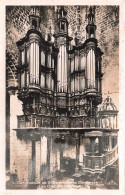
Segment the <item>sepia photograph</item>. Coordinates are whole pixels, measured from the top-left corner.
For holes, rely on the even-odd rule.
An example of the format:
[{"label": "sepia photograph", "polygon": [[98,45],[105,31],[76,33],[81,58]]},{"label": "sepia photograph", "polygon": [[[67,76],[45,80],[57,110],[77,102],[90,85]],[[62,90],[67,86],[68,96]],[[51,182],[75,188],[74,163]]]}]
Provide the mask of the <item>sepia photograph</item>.
[{"label": "sepia photograph", "polygon": [[83,189],[95,190],[102,189],[119,190],[119,144],[118,140],[119,130],[119,5],[49,5],[45,6],[41,5],[19,5],[5,6],[6,44],[6,147],[6,172],[6,189],[10,190],[32,189],[36,190],[59,189]]}]

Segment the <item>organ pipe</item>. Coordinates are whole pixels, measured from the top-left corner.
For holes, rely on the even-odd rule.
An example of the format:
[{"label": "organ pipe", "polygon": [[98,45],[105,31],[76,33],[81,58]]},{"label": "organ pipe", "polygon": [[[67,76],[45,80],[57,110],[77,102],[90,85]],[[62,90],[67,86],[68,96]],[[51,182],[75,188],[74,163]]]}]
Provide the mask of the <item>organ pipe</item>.
[{"label": "organ pipe", "polygon": [[27,62],[29,65],[29,60],[30,56],[29,52],[29,48],[27,48]]},{"label": "organ pipe", "polygon": [[65,80],[65,92],[67,92],[67,59],[66,46],[65,47],[65,51],[64,55],[65,63],[65,74],[64,77],[65,75],[64,79],[65,78],[64,82]]},{"label": "organ pipe", "polygon": [[87,56],[87,81],[88,85],[87,83],[88,88],[92,88],[91,89],[95,88],[95,54],[93,49],[90,49]]},{"label": "organ pipe", "polygon": [[93,52],[93,76],[94,86],[93,86],[95,89],[95,54],[94,50],[92,50]]},{"label": "organ pipe", "polygon": [[25,61],[25,53],[23,49],[22,54],[22,65],[24,65]]},{"label": "organ pipe", "polygon": [[41,51],[41,65],[45,66],[45,55],[43,51]]},{"label": "organ pipe", "polygon": [[39,46],[38,42],[32,42],[30,46],[30,69],[29,67],[30,71],[30,83],[31,83],[39,84]]},{"label": "organ pipe", "polygon": [[30,83],[33,83],[33,43],[31,43],[30,48]]},{"label": "organ pipe", "polygon": [[35,41],[33,44],[33,83],[35,83],[35,68],[36,70],[35,64],[36,66],[35,61],[35,57],[36,53],[35,48]]},{"label": "organ pipe", "polygon": [[62,52],[61,53],[61,65],[62,69],[61,67],[62,71],[62,84],[61,82],[62,91],[63,93],[64,81],[64,45],[62,45],[61,48]]},{"label": "organ pipe", "polygon": [[59,53],[58,55],[58,59],[57,74],[57,78],[58,92],[66,92],[67,90],[67,55],[66,46],[62,44],[63,45],[60,45]]}]

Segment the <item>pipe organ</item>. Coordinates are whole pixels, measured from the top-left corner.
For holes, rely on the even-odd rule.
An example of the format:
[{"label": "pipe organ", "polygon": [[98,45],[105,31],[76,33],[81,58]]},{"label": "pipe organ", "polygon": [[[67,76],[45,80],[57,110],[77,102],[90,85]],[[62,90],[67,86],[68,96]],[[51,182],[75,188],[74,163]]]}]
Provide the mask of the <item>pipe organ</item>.
[{"label": "pipe organ", "polygon": [[[83,44],[75,40],[72,46],[72,40],[73,38],[68,35],[68,28],[67,13],[62,5],[57,12],[57,21],[55,34],[53,35],[54,43],[52,41],[51,34],[47,35],[50,37],[46,40],[42,36],[40,29],[40,14],[39,7],[32,7],[31,14],[29,17],[30,23],[30,28],[24,38],[17,42],[18,47],[20,52],[20,56],[18,69],[19,77],[19,90],[18,97],[23,103],[23,108],[25,115],[21,118],[25,118],[26,124],[34,125],[35,124],[42,126],[61,127],[61,121],[63,121],[63,126],[72,127],[79,123],[81,127],[96,126],[95,114],[97,109],[98,104],[100,104],[102,100],[101,95],[101,81],[102,77],[101,68],[101,57],[103,53],[98,46],[95,36],[96,26],[94,23],[94,15],[91,8],[90,8],[88,16],[88,25],[86,26],[87,38]],[[36,122],[32,123],[32,117]],[[91,118],[88,122],[89,115]]]},{"label": "pipe organ", "polygon": [[[103,53],[99,47],[96,37],[96,26],[94,23],[94,15],[92,7],[90,7],[88,16],[88,23],[86,29],[87,38],[84,42],[80,42],[80,31],[74,41],[68,34],[68,26],[67,13],[62,5],[57,10],[57,20],[54,34],[48,33],[45,40],[41,32],[40,25],[41,19],[40,8],[32,6],[29,18],[30,28],[25,35],[26,36],[17,42],[17,46],[19,50],[18,81],[18,98],[22,103],[23,114],[17,116],[18,122],[17,133],[17,139],[24,140],[30,149],[28,164],[31,170],[27,174],[29,181],[41,182],[35,184],[42,184],[41,181],[51,181],[55,176],[57,182],[59,170],[67,179],[73,177],[80,181],[85,178],[85,174],[91,173],[96,179],[104,178],[105,168],[113,165],[116,160],[117,154],[117,116],[118,112],[111,98],[107,97],[99,110],[97,110],[102,101],[101,80],[102,80],[101,63]],[[14,97],[13,88],[10,94],[11,103],[13,98],[17,101],[17,97]],[[78,8],[78,20],[80,20],[80,7]],[[80,29],[80,24],[76,21],[77,29]],[[70,167],[71,171],[68,178],[67,171]],[[11,164],[15,165],[15,161],[11,160]],[[72,153],[77,154],[72,158]],[[20,170],[18,169],[17,173],[20,175]],[[9,137],[13,138],[13,134]],[[103,173],[101,178],[101,173]],[[23,178],[23,183],[25,178]]]}]

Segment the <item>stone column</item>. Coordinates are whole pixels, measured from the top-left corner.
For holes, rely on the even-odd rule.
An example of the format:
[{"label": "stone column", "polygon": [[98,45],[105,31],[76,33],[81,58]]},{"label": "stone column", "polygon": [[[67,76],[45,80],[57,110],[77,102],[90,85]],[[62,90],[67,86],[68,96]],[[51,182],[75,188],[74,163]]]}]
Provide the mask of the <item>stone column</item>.
[{"label": "stone column", "polygon": [[40,182],[41,178],[40,177],[40,165],[41,167],[40,159],[40,155],[41,151],[40,146],[40,141],[36,141],[35,153],[36,155],[35,159],[36,161],[36,182]]},{"label": "stone column", "polygon": [[60,169],[63,169],[63,161],[62,163],[63,159],[63,146],[61,144],[60,149]]},{"label": "stone column", "polygon": [[112,136],[110,134],[109,139],[109,151],[112,150]]},{"label": "stone column", "polygon": [[[95,156],[95,139],[98,137],[91,137],[89,138],[91,142],[91,150],[92,156]],[[95,167],[95,159],[93,157],[91,163],[91,168],[94,169]]]},{"label": "stone column", "polygon": [[10,173],[13,172],[13,167],[14,161],[16,165],[16,160],[17,160],[16,156],[18,148],[18,144],[20,143],[20,140],[17,139],[16,132],[14,129],[16,129],[18,127],[17,124],[17,115],[23,115],[22,106],[22,102],[17,98],[17,94],[16,90],[11,90],[9,91],[10,99]]},{"label": "stone column", "polygon": [[32,174],[31,178],[33,178],[31,180],[35,182],[36,176],[36,158],[35,160],[36,156],[35,147],[35,142],[33,139],[32,144]]},{"label": "stone column", "polygon": [[76,133],[76,139],[75,137],[76,143],[76,160],[75,173],[78,173],[79,169],[79,157],[80,145],[80,141],[78,133]]},{"label": "stone column", "polygon": [[103,137],[99,137],[99,150],[100,156],[103,152]]},{"label": "stone column", "polygon": [[53,171],[53,137],[50,137],[50,173],[54,172]]},{"label": "stone column", "polygon": [[44,135],[42,138],[41,136],[41,165],[42,165],[45,164],[43,165],[47,164],[47,139]]},{"label": "stone column", "polygon": [[91,142],[91,151],[93,157],[95,154],[95,141],[96,137],[92,137],[90,138]]},{"label": "stone column", "polygon": [[50,137],[48,135],[47,140],[47,164],[48,176],[50,173]]},{"label": "stone column", "polygon": [[57,169],[60,170],[60,153],[58,149],[57,152]]}]

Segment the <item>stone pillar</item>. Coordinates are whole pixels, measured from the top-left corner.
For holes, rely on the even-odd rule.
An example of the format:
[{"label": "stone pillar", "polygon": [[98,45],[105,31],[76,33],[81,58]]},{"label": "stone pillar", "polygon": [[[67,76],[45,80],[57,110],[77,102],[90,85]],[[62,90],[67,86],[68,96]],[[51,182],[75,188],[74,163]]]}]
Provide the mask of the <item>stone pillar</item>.
[{"label": "stone pillar", "polygon": [[32,181],[36,182],[35,181],[36,175],[36,158],[35,160],[36,156],[35,146],[35,142],[33,139],[32,144],[32,177],[31,175]]},{"label": "stone pillar", "polygon": [[80,145],[80,141],[78,133],[76,133],[76,139],[75,137],[76,143],[76,160],[75,173],[78,173],[79,169],[79,157]]},{"label": "stone pillar", "polygon": [[40,141],[36,141],[36,145],[35,150],[36,156],[35,160],[36,158],[36,182],[40,182],[41,178],[40,177],[40,165],[41,167],[40,160],[40,152],[41,154],[40,145]]},{"label": "stone pillar", "polygon": [[[91,147],[91,152],[92,156],[95,156],[95,139],[98,137],[91,137],[89,138],[91,142],[90,141]],[[91,165],[91,169],[94,169],[95,167],[95,160],[96,159],[92,158]]]},{"label": "stone pillar", "polygon": [[50,137],[50,173],[54,172],[53,171],[53,137]]},{"label": "stone pillar", "polygon": [[41,136],[41,167],[44,163],[44,165],[47,164],[47,139],[44,135],[42,138]]},{"label": "stone pillar", "polygon": [[47,140],[47,164],[48,176],[50,173],[50,137],[48,135]]},{"label": "stone pillar", "polygon": [[112,136],[110,134],[109,139],[109,151],[112,150]]},{"label": "stone pillar", "polygon": [[61,144],[60,149],[60,169],[63,169],[63,146]]},{"label": "stone pillar", "polygon": [[93,157],[95,154],[95,141],[96,137],[92,137],[90,138],[91,142],[91,151]]},{"label": "stone pillar", "polygon": [[57,169],[60,170],[60,153],[58,149],[57,152]]},{"label": "stone pillar", "polygon": [[100,156],[103,152],[103,137],[99,137],[99,150]]},{"label": "stone pillar", "polygon": [[[20,142],[17,138],[15,129],[17,128],[17,115],[23,115],[22,106],[22,102],[17,98],[17,94],[16,90],[11,90],[9,91],[10,99],[10,173],[13,172],[13,165],[16,160],[16,150],[18,150],[18,142]],[[15,146],[16,144],[16,148]]]}]

